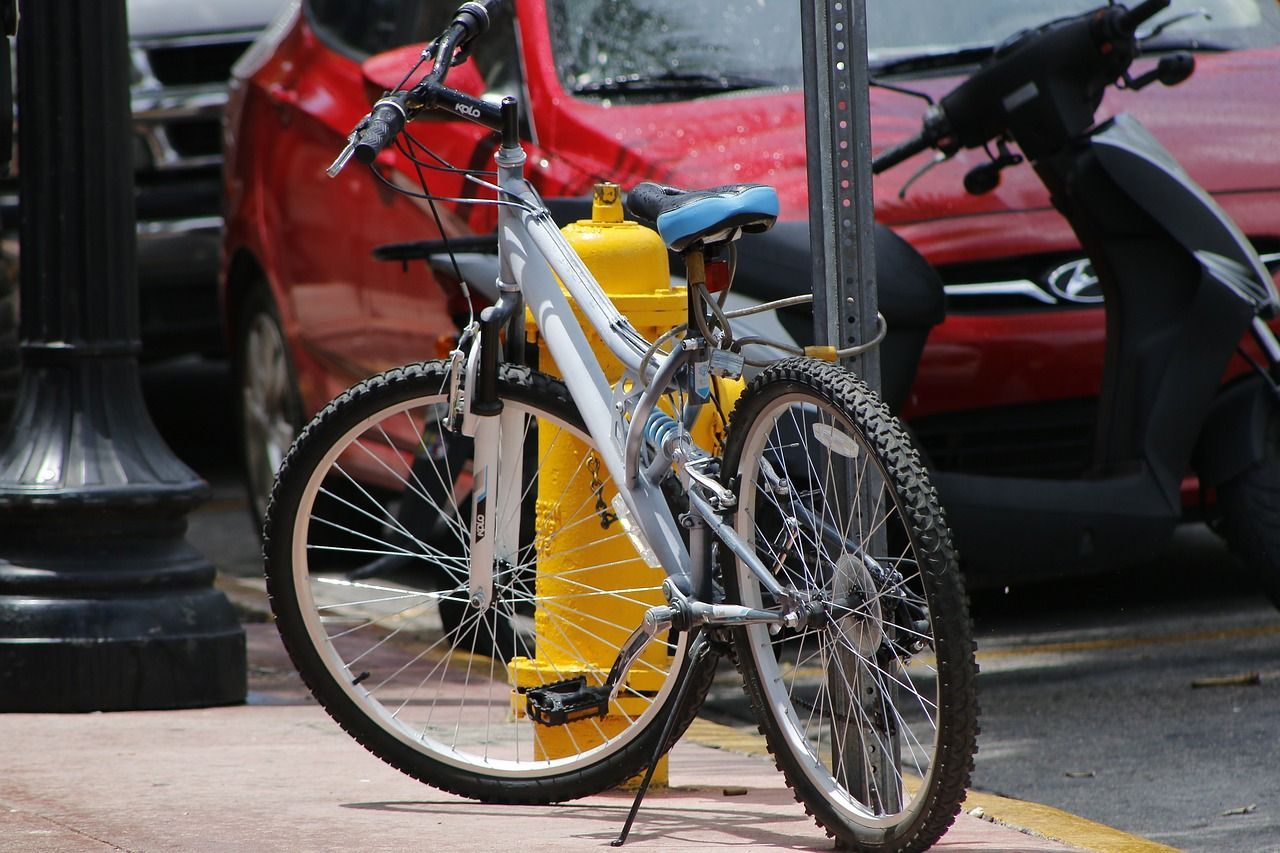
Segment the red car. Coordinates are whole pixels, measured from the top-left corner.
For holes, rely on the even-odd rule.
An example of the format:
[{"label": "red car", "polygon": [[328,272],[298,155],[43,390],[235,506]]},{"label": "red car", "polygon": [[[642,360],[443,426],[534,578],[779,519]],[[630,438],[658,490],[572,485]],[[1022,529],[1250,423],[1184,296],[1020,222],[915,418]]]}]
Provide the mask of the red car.
[{"label": "red car", "polygon": [[[391,365],[438,356],[453,341],[455,310],[425,265],[380,261],[375,247],[440,237],[435,212],[392,191],[358,168],[329,181],[323,173],[375,96],[398,81],[423,41],[444,28],[457,2],[303,0],[237,66],[227,121],[222,306],[242,393],[246,470],[255,512],[262,513],[273,472],[304,420],[351,382]],[[602,179],[625,187],[650,179],[688,188],[744,181],[769,183],[779,190],[783,217],[770,244],[755,244],[757,287],[784,291],[807,286],[807,198],[798,5],[792,0],[731,0],[694,16],[676,0],[515,0],[516,15],[487,35],[470,61],[451,72],[450,86],[522,99],[530,155],[527,173],[543,195],[572,205]],[[885,353],[886,390],[938,469],[1074,477],[1088,462],[1104,337],[1100,299],[1075,239],[1029,168],[1008,169],[998,190],[976,198],[965,193],[961,179],[980,159],[965,153],[903,185],[925,156],[881,176],[875,194],[876,216],[925,256],[945,284],[946,320],[941,298],[929,271],[881,275],[881,301],[898,338]],[[1178,0],[1153,23],[1168,25],[1148,41],[1148,50],[1194,49],[1199,71],[1177,89],[1110,95],[1103,112],[1132,111],[1221,203],[1275,268],[1280,267],[1280,159],[1273,99],[1280,88],[1280,8],[1271,0]],[[962,4],[937,0],[868,0],[872,72],[894,87],[872,89],[873,143],[878,150],[917,131],[925,104],[900,88],[939,96],[973,68],[974,48],[993,44],[1027,26],[1098,4],[993,0]],[[463,168],[489,169],[496,142],[471,123],[418,124],[413,132],[443,160]],[[455,202],[436,206],[446,237],[490,233],[495,220],[490,207]],[[486,192],[458,175],[433,172],[429,189],[436,195],[466,199]],[[419,177],[401,154],[389,150],[376,163],[385,179],[416,189]],[[808,314],[781,312],[777,324],[795,338],[810,335]],[[913,353],[929,337],[912,385]],[[877,251],[893,253],[893,238],[882,234]]]}]

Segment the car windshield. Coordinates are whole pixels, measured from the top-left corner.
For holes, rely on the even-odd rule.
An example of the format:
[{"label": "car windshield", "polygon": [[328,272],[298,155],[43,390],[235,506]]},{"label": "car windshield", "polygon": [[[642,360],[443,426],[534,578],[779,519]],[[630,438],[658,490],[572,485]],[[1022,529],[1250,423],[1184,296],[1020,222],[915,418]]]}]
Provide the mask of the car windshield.
[{"label": "car windshield", "polygon": [[[801,86],[799,3],[794,0],[721,0],[692,15],[689,0],[547,0],[547,11],[557,71],[567,90],[587,96],[686,97],[763,86]],[[972,64],[975,55],[964,48],[989,47],[1026,28],[1102,5],[1098,0],[867,0],[869,55],[873,68],[913,57],[955,57],[954,65]],[[1280,5],[1273,0],[1173,0],[1171,6],[1146,24],[1145,32],[1185,15],[1160,35],[1152,47],[1232,49],[1280,44]]]}]

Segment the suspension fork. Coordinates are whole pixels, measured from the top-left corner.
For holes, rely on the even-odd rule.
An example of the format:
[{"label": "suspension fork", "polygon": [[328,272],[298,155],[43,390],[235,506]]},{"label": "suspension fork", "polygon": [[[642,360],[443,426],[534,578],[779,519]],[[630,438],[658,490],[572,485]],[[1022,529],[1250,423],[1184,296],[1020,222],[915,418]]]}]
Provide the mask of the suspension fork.
[{"label": "suspension fork", "polygon": [[[523,300],[511,266],[505,225],[512,212],[505,206],[499,208],[499,302],[481,311],[478,353],[468,359],[466,409],[463,431],[474,436],[471,543],[468,592],[471,605],[486,610],[492,603],[495,560],[511,565],[518,564],[520,503],[523,492],[523,418],[518,414],[505,411],[497,390],[501,350],[501,331],[514,317],[519,321],[523,315]],[[526,156],[519,141],[517,103],[512,97],[502,102],[502,143],[495,158],[499,171],[499,185],[503,187],[521,183]],[[523,361],[523,334],[513,327],[508,334],[508,355],[519,361]]]},{"label": "suspension fork", "polygon": [[503,288],[497,304],[484,309],[480,318],[481,331],[470,362],[475,367],[468,370],[466,406],[471,417],[464,419],[463,433],[474,437],[471,541],[468,592],[470,603],[478,609],[487,609],[493,601],[494,562],[510,565],[518,564],[520,503],[523,492],[523,417],[518,413],[506,411],[497,391],[502,331],[522,304],[518,290]]}]

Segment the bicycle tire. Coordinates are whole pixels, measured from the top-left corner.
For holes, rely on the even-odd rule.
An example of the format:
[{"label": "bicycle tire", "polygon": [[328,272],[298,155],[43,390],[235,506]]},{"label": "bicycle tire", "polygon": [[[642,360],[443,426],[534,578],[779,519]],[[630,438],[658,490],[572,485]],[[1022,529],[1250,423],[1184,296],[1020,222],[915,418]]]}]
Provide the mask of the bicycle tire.
[{"label": "bicycle tire", "polygon": [[[931,846],[955,820],[971,776],[977,736],[976,665],[968,608],[948,530],[920,460],[896,420],[864,384],[839,367],[807,359],[790,359],[770,367],[751,382],[731,415],[722,471],[725,484],[737,489],[736,527],[784,586],[792,584],[806,600],[825,603],[825,613],[774,636],[762,625],[735,629],[734,644],[743,680],[769,748],[797,798],[820,825],[842,845],[868,851],[919,851]],[[757,607],[777,604],[740,560],[727,560],[723,577],[728,600]]]},{"label": "bicycle tire", "polygon": [[[534,538],[524,536],[517,564],[495,566],[494,605],[483,619],[473,608],[468,616],[465,532],[469,530],[466,464],[450,464],[449,432],[439,429],[439,417],[446,408],[447,369],[440,361],[393,369],[356,385],[327,406],[303,431],[284,461],[268,509],[264,540],[268,590],[285,647],[315,698],[344,729],[376,756],[420,781],[456,794],[492,803],[550,803],[592,794],[625,781],[648,765],[673,697],[686,637],[658,638],[647,650],[612,709],[613,721],[593,717],[563,726],[543,726],[523,714],[523,698],[510,685],[532,676],[537,684],[574,676],[573,665],[601,680],[617,648],[636,626],[663,578],[655,571],[650,588],[610,592],[601,587],[587,591],[628,614],[613,625],[571,622],[582,614],[543,585],[547,577],[580,588],[591,582],[584,556],[558,576],[546,569],[560,533],[576,525],[600,525],[596,506],[571,507],[537,491],[540,475],[527,469],[517,507],[522,514],[538,505]],[[590,441],[564,384],[525,367],[502,367],[497,390],[505,409],[525,413],[526,452],[535,435],[553,447],[563,436]],[[368,532],[350,530],[346,545],[336,544],[322,514],[329,492],[323,484],[337,477],[357,486],[339,500],[345,514],[354,500],[383,519],[384,541],[367,543]],[[400,520],[399,514],[410,501],[427,500],[426,473],[418,477],[406,455],[410,447],[443,460],[433,469],[450,495],[433,505],[450,504],[432,527]],[[677,738],[698,711],[715,670],[714,654],[698,660],[688,701],[677,712]],[[372,451],[395,469],[406,488],[397,500],[376,471],[355,477],[359,457]],[[312,536],[323,528],[325,554],[376,560],[359,568],[308,559]],[[577,660],[585,631],[614,651],[592,665]],[[416,539],[417,549],[391,571],[364,578],[359,572],[388,554],[402,557]],[[463,603],[452,611],[458,625],[432,622],[431,601]],[[535,543],[542,568],[530,578]],[[456,555],[436,547],[452,535]],[[585,483],[575,470],[566,480]],[[607,538],[626,536],[615,526]]]}]

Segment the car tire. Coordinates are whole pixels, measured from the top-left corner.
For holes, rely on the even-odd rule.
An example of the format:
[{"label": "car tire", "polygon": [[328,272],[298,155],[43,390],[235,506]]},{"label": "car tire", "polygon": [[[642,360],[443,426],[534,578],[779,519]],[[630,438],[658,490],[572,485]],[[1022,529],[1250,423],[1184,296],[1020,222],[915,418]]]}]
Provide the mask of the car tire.
[{"label": "car tire", "polygon": [[1268,427],[1266,456],[1262,461],[1218,487],[1219,521],[1216,528],[1230,547],[1245,563],[1273,604],[1280,608],[1280,414],[1273,414]]},{"label": "car tire", "polygon": [[233,361],[242,467],[248,494],[248,507],[254,522],[259,528],[265,516],[276,471],[305,422],[303,406],[278,311],[266,283],[260,280],[251,286],[239,312],[233,351]]}]

